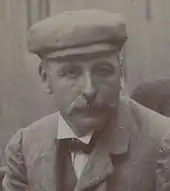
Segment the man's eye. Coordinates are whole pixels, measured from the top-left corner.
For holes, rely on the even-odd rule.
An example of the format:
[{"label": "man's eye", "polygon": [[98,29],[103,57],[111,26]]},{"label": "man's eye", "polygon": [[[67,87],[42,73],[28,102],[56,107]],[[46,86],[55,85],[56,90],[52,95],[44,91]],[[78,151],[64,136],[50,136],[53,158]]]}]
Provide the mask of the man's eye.
[{"label": "man's eye", "polygon": [[107,68],[99,68],[96,70],[96,74],[103,77],[106,77],[114,74],[115,72],[114,68],[109,68],[105,67]]},{"label": "man's eye", "polygon": [[74,78],[80,76],[81,72],[80,68],[78,67],[67,67],[69,68],[65,68],[61,71],[60,72],[61,77],[62,76],[66,76],[72,78]]}]

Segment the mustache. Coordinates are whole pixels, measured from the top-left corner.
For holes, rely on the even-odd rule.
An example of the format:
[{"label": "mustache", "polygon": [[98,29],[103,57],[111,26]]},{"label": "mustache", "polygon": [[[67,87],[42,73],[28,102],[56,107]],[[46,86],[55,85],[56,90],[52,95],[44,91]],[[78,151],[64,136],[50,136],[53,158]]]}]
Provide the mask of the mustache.
[{"label": "mustache", "polygon": [[105,108],[112,107],[112,106],[116,104],[111,105],[113,104],[109,103],[109,104],[102,101],[102,99],[100,97],[96,98],[92,101],[89,101],[83,98],[84,97],[80,97],[73,102],[72,103],[69,107],[68,110],[68,114],[70,114],[75,111],[86,110],[99,110]]},{"label": "mustache", "polygon": [[78,110],[83,109],[81,110],[86,109],[98,109],[102,107],[103,105],[104,104],[100,102],[102,101],[97,101],[96,99],[90,102],[88,102],[88,100],[83,99],[85,98],[79,97],[78,99],[73,102],[72,103],[69,107],[68,112],[69,114],[73,112],[72,111]]}]

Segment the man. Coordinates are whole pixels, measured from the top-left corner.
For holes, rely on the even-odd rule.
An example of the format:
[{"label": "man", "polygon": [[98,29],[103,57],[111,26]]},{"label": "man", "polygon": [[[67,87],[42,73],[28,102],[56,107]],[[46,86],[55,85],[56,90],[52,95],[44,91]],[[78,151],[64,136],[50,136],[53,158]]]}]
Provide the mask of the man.
[{"label": "man", "polygon": [[153,110],[165,116],[170,117],[170,79],[160,79],[153,82],[147,82],[139,85],[133,92],[131,98],[148,108]]},{"label": "man", "polygon": [[13,191],[23,190],[38,191],[48,190],[53,191],[113,191],[164,191],[170,190],[170,145],[169,120],[127,98],[120,97],[121,78],[120,55],[121,49],[127,38],[125,23],[122,17],[116,14],[110,13],[100,10],[83,10],[79,11],[66,12],[47,19],[35,25],[30,29],[29,44],[29,51],[38,55],[42,61],[39,70],[44,86],[48,93],[53,94],[59,111],[36,122],[26,128],[19,130],[9,143],[6,150],[6,154],[8,170],[3,182],[4,190]]}]

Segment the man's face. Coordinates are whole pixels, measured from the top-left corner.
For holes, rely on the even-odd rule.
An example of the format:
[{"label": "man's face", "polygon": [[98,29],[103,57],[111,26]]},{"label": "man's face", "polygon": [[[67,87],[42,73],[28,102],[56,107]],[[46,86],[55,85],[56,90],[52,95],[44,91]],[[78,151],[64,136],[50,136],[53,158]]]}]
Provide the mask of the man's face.
[{"label": "man's face", "polygon": [[48,59],[46,63],[47,67],[46,69],[48,81],[54,95],[56,103],[59,109],[63,116],[67,121],[74,132],[79,136],[83,136],[94,130],[99,130],[113,117],[113,113],[117,107],[119,97],[120,87],[120,67],[118,58],[118,54],[112,52],[98,55],[82,56],[78,56],[60,59]]}]

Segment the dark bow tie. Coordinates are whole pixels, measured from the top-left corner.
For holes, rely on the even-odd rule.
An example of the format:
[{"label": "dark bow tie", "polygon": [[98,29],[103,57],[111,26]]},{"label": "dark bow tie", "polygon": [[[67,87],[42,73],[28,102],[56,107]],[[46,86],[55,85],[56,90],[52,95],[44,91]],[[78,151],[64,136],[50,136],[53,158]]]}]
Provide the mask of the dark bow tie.
[{"label": "dark bow tie", "polygon": [[81,152],[86,154],[90,154],[93,150],[95,145],[96,145],[97,141],[101,134],[101,131],[96,131],[92,136],[89,144],[86,144],[84,143],[80,140],[76,138],[70,138],[60,139],[60,143],[62,144],[62,149],[65,149],[66,151],[75,152]]},{"label": "dark bow tie", "polygon": [[67,139],[63,139],[61,140],[64,147],[67,151],[74,152],[81,152],[86,154],[90,154],[92,152],[93,146],[93,145],[89,143],[90,144],[86,144],[81,141],[81,140],[74,138],[65,138]]}]

